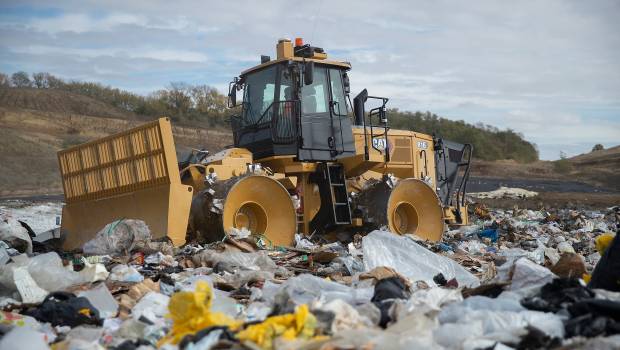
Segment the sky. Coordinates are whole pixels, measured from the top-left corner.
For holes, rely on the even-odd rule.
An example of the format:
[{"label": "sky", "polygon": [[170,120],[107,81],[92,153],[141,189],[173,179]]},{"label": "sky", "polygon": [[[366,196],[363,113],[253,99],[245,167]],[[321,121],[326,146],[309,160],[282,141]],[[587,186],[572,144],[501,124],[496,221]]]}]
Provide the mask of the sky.
[{"label": "sky", "polygon": [[224,92],[230,80],[244,69],[259,63],[261,53],[275,57],[275,44],[279,38],[303,37],[306,43],[325,48],[330,58],[351,62],[353,68],[350,74],[353,95],[365,88],[373,95],[390,97],[388,106],[411,111],[430,111],[446,118],[490,125],[503,129],[509,128],[523,134],[526,139],[537,144],[541,159],[557,159],[562,151],[569,156],[587,152],[598,142],[609,148],[620,143],[620,0],[573,1],[412,1],[408,0],[392,1],[267,1],[114,1],[21,1],[0,0],[0,71],[11,74],[16,71],[49,72],[62,78],[99,82],[145,95],[176,81],[214,86]]}]

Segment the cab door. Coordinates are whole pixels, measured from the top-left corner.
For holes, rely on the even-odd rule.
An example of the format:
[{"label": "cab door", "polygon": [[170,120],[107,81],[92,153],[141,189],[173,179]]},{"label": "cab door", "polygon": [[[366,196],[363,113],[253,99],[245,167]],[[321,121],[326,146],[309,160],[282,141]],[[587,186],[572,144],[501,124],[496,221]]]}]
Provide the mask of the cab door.
[{"label": "cab door", "polygon": [[341,70],[319,65],[315,65],[313,83],[308,85],[302,83],[301,96],[301,103],[300,144],[298,154],[298,158],[303,161],[326,161],[354,155],[354,147],[350,120],[347,114],[347,110],[343,88]]}]

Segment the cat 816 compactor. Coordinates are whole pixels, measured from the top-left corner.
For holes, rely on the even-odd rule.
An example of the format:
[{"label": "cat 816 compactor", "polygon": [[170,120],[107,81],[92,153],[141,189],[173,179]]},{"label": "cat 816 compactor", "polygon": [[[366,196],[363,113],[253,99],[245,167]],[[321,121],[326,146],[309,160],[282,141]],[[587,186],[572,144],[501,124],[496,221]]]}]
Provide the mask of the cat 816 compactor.
[{"label": "cat 816 compactor", "polygon": [[198,151],[178,163],[169,120],[164,118],[115,135],[60,151],[59,160],[66,201],[61,227],[65,249],[77,248],[90,239],[108,223],[124,218],[145,220],[155,238],[169,237],[176,246],[187,240],[216,241],[236,230],[248,230],[275,245],[292,245],[296,233],[308,235],[336,232],[356,232],[385,227],[396,234],[413,234],[434,241],[440,240],[447,224],[467,224],[465,197],[472,147],[412,131],[390,129],[386,108],[387,98],[370,96],[365,89],[350,102],[349,63],[330,60],[322,49],[284,39],[278,42],[276,60],[262,55],[260,64],[241,73],[229,86],[229,107],[240,106],[240,115],[231,118],[234,146],[211,155]]}]

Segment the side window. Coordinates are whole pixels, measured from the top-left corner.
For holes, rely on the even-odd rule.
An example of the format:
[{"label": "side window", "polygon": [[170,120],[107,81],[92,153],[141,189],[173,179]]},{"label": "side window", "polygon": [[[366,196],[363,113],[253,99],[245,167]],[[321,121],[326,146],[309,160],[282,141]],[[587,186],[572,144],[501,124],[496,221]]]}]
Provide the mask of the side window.
[{"label": "side window", "polygon": [[347,116],[347,107],[345,98],[344,89],[342,78],[341,70],[332,68],[329,69],[330,80],[332,95],[332,100],[334,103],[333,111],[335,115],[342,116]]},{"label": "side window", "polygon": [[256,72],[249,74],[246,79],[244,94],[244,121],[246,125],[250,125],[259,121],[264,122],[269,122],[271,115],[266,115],[261,121],[260,119],[263,114],[272,103],[275,97],[275,90],[276,66],[272,66]]},{"label": "side window", "polygon": [[314,72],[313,83],[309,85],[303,85],[302,90],[302,114],[315,114],[328,112],[328,103],[329,99],[328,95],[327,76],[327,71],[325,67],[317,66],[315,64]]}]

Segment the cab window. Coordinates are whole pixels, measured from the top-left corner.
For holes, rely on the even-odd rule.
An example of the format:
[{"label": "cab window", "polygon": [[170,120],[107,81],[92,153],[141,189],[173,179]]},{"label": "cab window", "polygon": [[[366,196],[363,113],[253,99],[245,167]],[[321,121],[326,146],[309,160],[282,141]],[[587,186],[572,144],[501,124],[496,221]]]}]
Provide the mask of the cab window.
[{"label": "cab window", "polygon": [[330,68],[329,70],[331,90],[332,94],[333,108],[333,113],[338,116],[347,116],[347,107],[345,98],[344,87],[342,77],[342,72],[340,69]]},{"label": "cab window", "polygon": [[261,117],[273,102],[275,97],[275,88],[276,66],[274,65],[254,73],[248,74],[245,78],[246,80],[244,92],[244,113],[243,118],[245,125],[251,125],[260,122],[267,122],[271,119],[270,110],[261,120]]},{"label": "cab window", "polygon": [[302,114],[316,114],[328,112],[328,108],[329,94],[327,82],[328,80],[326,67],[315,66],[314,71],[313,83],[309,85],[303,85],[302,90]]}]

